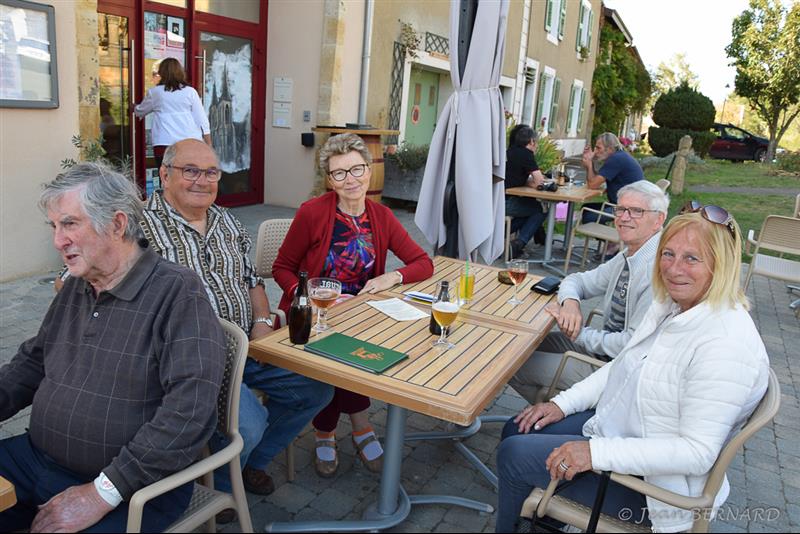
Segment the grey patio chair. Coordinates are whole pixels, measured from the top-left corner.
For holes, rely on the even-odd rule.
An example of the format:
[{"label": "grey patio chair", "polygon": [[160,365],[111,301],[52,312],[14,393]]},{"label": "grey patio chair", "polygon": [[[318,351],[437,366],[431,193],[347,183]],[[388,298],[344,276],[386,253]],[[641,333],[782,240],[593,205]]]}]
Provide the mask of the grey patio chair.
[{"label": "grey patio chair", "polygon": [[[690,497],[672,492],[650,484],[635,476],[611,473],[611,480],[622,485],[675,507],[696,512],[691,532],[707,532],[715,498],[723,482],[726,470],[737,453],[748,439],[773,419],[780,405],[780,387],[776,374],[770,369],[767,391],[746,424],[734,435],[722,449],[710,471],[701,495],[697,497]],[[545,490],[538,488],[534,489],[523,505],[521,517],[532,518],[535,513],[538,518],[546,516],[586,531],[591,512],[591,508],[554,494],[559,481],[553,480]],[[627,522],[601,513],[597,526],[597,532],[652,532],[650,527]]]},{"label": "grey patio chair", "polygon": [[666,193],[671,184],[671,181],[667,179],[661,179],[656,182],[657,186],[661,189],[663,193]]},{"label": "grey patio chair", "polygon": [[[749,254],[749,245],[755,242],[755,250],[751,253],[752,259],[744,283],[745,292],[754,273],[791,283],[800,283],[800,262],[781,257],[785,254],[800,256],[800,219],[775,215],[769,215],[764,221],[757,238],[755,238],[753,231],[749,230],[746,250]],[[762,253],[767,250],[778,253],[778,257]]]},{"label": "grey patio chair", "polygon": [[[289,229],[293,219],[268,219],[261,223],[258,231],[256,253],[256,273],[263,278],[273,278],[272,269],[275,259]],[[287,479],[292,482],[295,478],[295,459],[293,442],[286,447]],[[280,326],[287,326],[285,313],[276,307],[272,310],[271,317],[273,321],[278,317]],[[268,400],[267,393],[257,389],[253,389],[255,393],[265,405]]]},{"label": "grey patio chair", "polygon": [[[195,483],[191,502],[182,517],[168,528],[165,532],[190,532],[205,523],[207,532],[216,532],[215,514],[232,507],[237,513],[242,532],[253,532],[251,520],[241,474],[240,453],[243,447],[243,441],[238,429],[240,389],[248,348],[248,339],[243,330],[233,323],[220,319],[227,343],[225,372],[218,399],[218,429],[228,437],[230,442],[226,447],[212,454],[208,453],[184,469],[139,490],[132,496],[129,505],[127,532],[140,532],[144,505],[150,500],[184,484],[202,477],[203,484]],[[213,490],[213,471],[226,464],[229,468],[233,494]]]},{"label": "grey patio chair", "polygon": [[570,261],[576,233],[580,233],[586,236],[580,267],[583,269],[585,265],[588,251],[589,239],[594,238],[603,244],[601,248],[601,257],[605,256],[609,243],[615,243],[619,244],[621,241],[618,232],[615,227],[607,225],[601,223],[601,217],[608,217],[610,214],[603,212],[607,206],[614,207],[612,203],[604,202],[600,211],[598,210],[584,206],[581,210],[579,220],[583,220],[584,213],[590,213],[596,215],[596,222],[581,223],[573,225],[572,232],[569,241],[564,267],[564,273],[568,272]]}]

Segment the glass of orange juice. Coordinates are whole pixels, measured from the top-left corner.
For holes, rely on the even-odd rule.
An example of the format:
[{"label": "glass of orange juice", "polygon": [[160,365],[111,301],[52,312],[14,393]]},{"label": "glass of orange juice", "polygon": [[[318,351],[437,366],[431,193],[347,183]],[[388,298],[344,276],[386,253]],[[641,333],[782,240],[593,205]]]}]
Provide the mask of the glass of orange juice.
[{"label": "glass of orange juice", "polygon": [[462,272],[459,279],[458,288],[458,296],[462,305],[467,305],[472,301],[474,292],[475,275],[472,273]]}]

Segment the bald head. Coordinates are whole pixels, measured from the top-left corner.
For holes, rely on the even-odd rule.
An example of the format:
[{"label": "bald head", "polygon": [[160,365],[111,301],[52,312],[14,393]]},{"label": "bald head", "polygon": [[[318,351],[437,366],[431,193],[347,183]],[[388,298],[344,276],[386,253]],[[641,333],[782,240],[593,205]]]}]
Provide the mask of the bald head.
[{"label": "bald head", "polygon": [[[162,166],[159,170],[164,196],[168,203],[186,217],[202,215],[215,202],[218,188],[218,181],[209,180],[206,171],[210,169],[219,169],[219,160],[214,150],[204,142],[196,139],[185,139],[172,145],[165,151]],[[199,175],[195,180],[192,176],[192,169],[200,169]]]}]

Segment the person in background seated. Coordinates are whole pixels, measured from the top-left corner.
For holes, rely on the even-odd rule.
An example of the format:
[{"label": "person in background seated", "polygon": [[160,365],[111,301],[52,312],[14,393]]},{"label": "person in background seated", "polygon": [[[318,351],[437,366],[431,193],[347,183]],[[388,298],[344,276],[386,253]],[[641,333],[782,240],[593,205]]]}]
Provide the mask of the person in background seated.
[{"label": "person in background seated", "polygon": [[[72,274],[52,302],[37,335],[22,344],[12,361],[0,368],[0,422],[32,404],[29,431],[0,441],[0,476],[14,483],[18,504],[0,513],[0,525],[4,531],[59,532],[126,532],[129,499],[137,491],[184,468],[198,458],[216,426],[216,405],[225,366],[226,340],[199,277],[190,270],[161,259],[140,236],[141,205],[137,188],[122,175],[98,163],[82,163],[74,166],[46,185],[39,202],[54,230],[54,244]],[[142,531],[162,531],[182,514],[192,498],[192,481],[145,504]]]},{"label": "person in background seated", "polygon": [[[544,183],[544,177],[539,168],[534,156],[537,145],[537,134],[532,128],[523,124],[514,127],[510,133],[510,144],[506,154],[506,165],[505,188],[524,186],[536,187]],[[512,258],[520,257],[527,243],[538,233],[543,234],[542,226],[545,216],[541,203],[535,198],[506,195],[505,200],[506,215],[512,217],[512,233],[516,231],[516,236],[510,243]],[[543,235],[537,236],[537,240],[543,240]]]},{"label": "person in background seated", "polygon": [[[656,257],[656,250],[669,205],[669,198],[659,187],[649,181],[638,181],[619,190],[619,202],[615,211],[615,222],[624,246],[623,251],[591,271],[570,274],[561,283],[558,294],[558,303],[551,303],[545,310],[555,317],[561,332],[549,332],[538,348],[512,378],[509,383],[530,403],[535,403],[553,380],[564,352],[569,350],[587,354],[606,361],[616,357],[637,329],[652,301],[651,280]],[[602,328],[584,327],[580,301],[601,296],[604,322]],[[562,373],[558,388],[565,389],[592,373],[593,369],[590,365],[570,359]]]},{"label": "person in background seated", "polygon": [[[400,284],[421,281],[433,275],[433,262],[413,240],[388,208],[366,198],[371,176],[371,157],[366,145],[358,135],[348,133],[330,137],[320,151],[320,167],[324,171],[333,190],[301,205],[279,251],[273,266],[274,278],[284,291],[279,307],[288,313],[299,279],[299,271],[307,271],[310,277],[334,277],[342,283],[342,294],[350,295],[379,292]],[[321,477],[332,477],[338,468],[335,433],[341,413],[349,414],[353,431],[352,440],[359,457],[370,471],[379,472],[382,466],[383,450],[369,422],[367,411],[371,400],[359,393],[336,388],[333,399],[313,420],[316,431],[315,470]],[[387,251],[393,252],[406,266],[396,271],[385,272]]]},{"label": "person in background seated", "polygon": [[[587,173],[587,186],[591,189],[602,189],[605,184],[608,201],[615,205],[618,201],[618,193],[621,188],[629,184],[645,179],[641,166],[629,153],[625,151],[616,135],[606,132],[597,137],[593,152],[588,146],[584,148],[582,163]],[[599,222],[605,224],[612,221],[611,217],[600,216],[590,212],[583,214],[582,223]],[[603,203],[588,203],[583,205],[599,211],[603,209]],[[611,244],[606,256],[616,254],[619,245]],[[599,171],[595,172],[595,162],[602,165]],[[608,207],[604,211],[610,215],[612,208]]]},{"label": "person in background seated", "polygon": [[[497,532],[512,532],[523,503],[534,487],[546,488],[551,479],[574,480],[559,495],[591,507],[595,499],[598,477],[591,472],[577,479],[576,475],[595,469],[639,476],[655,486],[691,497],[698,497],[724,444],[744,424],[766,391],[770,367],[764,344],[748,312],[748,303],[740,284],[742,242],[737,223],[723,208],[690,204],[685,213],[672,219],[660,236],[653,280],[654,301],[636,332],[614,360],[547,402],[528,407],[506,424],[498,451],[499,486]],[[637,511],[632,517],[659,532],[685,532],[692,527],[693,511],[678,509],[610,481],[601,511],[618,519],[624,509]],[[725,502],[731,488],[726,478],[714,500],[715,510]],[[638,511],[647,509],[644,519]]]},{"label": "person in background seated", "polygon": [[[195,271],[203,280],[209,299],[218,315],[238,325],[254,340],[274,331],[264,280],[256,275],[250,256],[251,240],[245,228],[228,210],[215,204],[221,172],[218,159],[213,149],[202,141],[187,139],[170,146],[166,151],[160,173],[163,189],[153,192],[145,209],[142,227],[145,235],[157,252],[170,261],[184,265]],[[292,441],[312,418],[331,400],[333,387],[289,371],[248,358],[244,372],[244,385],[240,401],[240,432],[245,442],[241,458],[244,486],[250,492],[263,495],[271,494],[275,490],[274,482],[266,470],[272,459]],[[224,467],[215,472],[215,488],[230,492],[230,479]],[[250,388],[256,388],[268,394],[269,398],[265,409]],[[217,520],[223,523],[234,520],[235,510],[221,512]]]}]

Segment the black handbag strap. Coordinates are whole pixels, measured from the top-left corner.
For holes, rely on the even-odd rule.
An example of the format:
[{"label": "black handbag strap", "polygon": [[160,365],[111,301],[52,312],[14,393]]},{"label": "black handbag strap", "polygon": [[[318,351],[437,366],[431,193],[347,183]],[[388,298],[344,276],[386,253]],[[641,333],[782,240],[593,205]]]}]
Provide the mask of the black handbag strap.
[{"label": "black handbag strap", "polygon": [[610,471],[602,471],[599,477],[598,486],[588,525],[585,532],[590,533],[596,532],[596,530],[607,489],[610,479]]}]

